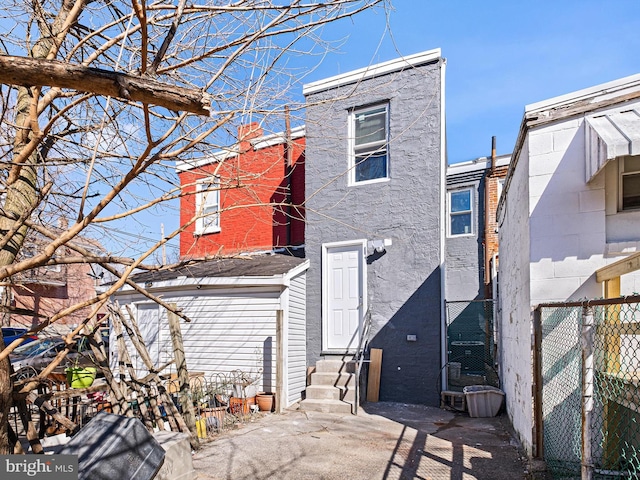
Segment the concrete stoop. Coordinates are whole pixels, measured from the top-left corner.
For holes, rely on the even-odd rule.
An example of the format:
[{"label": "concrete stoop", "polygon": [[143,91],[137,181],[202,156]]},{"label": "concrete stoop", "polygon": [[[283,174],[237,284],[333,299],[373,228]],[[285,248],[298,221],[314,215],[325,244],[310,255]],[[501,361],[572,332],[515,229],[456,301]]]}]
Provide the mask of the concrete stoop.
[{"label": "concrete stoop", "polygon": [[311,375],[306,390],[306,396],[300,405],[301,409],[307,411],[316,411],[326,413],[340,413],[349,414],[355,412],[355,388],[356,382],[355,365],[350,357],[341,358],[327,358],[319,360],[316,364],[315,369]]}]

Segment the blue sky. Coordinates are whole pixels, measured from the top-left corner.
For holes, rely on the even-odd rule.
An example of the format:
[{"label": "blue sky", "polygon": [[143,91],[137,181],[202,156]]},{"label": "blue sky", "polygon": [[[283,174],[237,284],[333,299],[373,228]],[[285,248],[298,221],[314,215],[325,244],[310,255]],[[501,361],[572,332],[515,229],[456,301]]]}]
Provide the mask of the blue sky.
[{"label": "blue sky", "polygon": [[380,10],[368,12],[358,17],[325,27],[322,37],[335,40],[346,37],[340,53],[330,53],[318,68],[304,80],[309,82],[398,57],[439,47],[447,60],[446,85],[447,146],[449,164],[489,155],[492,135],[497,136],[497,154],[510,153],[515,143],[525,105],[640,72],[640,0],[538,0],[534,1],[412,0],[392,0],[393,8],[388,21]]},{"label": "blue sky", "polygon": [[[447,144],[449,164],[490,155],[491,136],[496,135],[498,154],[510,153],[514,145],[525,105],[640,72],[640,0],[537,0],[533,1],[503,0],[391,0],[393,6],[388,18],[380,8],[324,27],[320,37],[340,44],[338,51],[327,54],[318,65],[319,56],[292,60],[296,67],[312,69],[301,81],[306,83],[399,57],[437,48],[447,60],[446,89]],[[160,215],[144,214],[137,224],[128,223],[122,229],[135,236],[136,247],[141,248],[149,241],[160,237],[160,222],[164,223],[166,232],[172,231],[179,223],[177,205],[171,205]],[[177,242],[172,241],[168,253],[174,260],[177,253]],[[301,100],[302,85],[296,85],[293,95]],[[131,248],[131,236],[123,237],[122,246]],[[105,245],[117,253],[121,245]]]},{"label": "blue sky", "polygon": [[[526,2],[515,0],[392,0],[393,8],[388,18],[380,8],[324,27],[321,38],[339,44],[336,52],[328,53],[318,65],[318,56],[294,60],[295,67],[313,68],[301,81],[307,83],[399,57],[437,48],[448,61],[445,80],[448,162],[455,163],[490,155],[492,135],[497,137],[497,154],[506,154],[512,151],[526,105],[640,72],[640,0],[539,0]],[[167,232],[176,227],[178,219],[170,215],[164,218]],[[157,222],[151,222],[146,236],[158,238]],[[298,85],[292,95],[301,101],[302,85]],[[176,243],[171,242],[170,250],[175,253]],[[169,209],[176,216],[178,209]]]}]

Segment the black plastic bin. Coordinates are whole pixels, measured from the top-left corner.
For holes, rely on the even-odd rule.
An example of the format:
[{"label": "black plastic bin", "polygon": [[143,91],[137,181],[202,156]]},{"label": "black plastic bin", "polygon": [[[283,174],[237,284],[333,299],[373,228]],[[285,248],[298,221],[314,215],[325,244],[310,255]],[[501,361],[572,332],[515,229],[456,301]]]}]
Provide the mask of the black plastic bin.
[{"label": "black plastic bin", "polygon": [[142,480],[149,480],[154,478],[157,474],[164,461],[165,452],[162,447],[148,431],[139,419],[100,412],[67,443],[59,454],[78,455],[78,480],[125,480],[129,479]]}]

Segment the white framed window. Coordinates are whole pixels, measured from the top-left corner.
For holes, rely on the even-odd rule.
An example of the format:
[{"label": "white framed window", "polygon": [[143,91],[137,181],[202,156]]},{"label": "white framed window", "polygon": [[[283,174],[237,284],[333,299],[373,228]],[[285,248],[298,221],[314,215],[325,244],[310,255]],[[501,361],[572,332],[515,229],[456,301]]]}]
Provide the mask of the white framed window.
[{"label": "white framed window", "polygon": [[352,110],[349,115],[349,184],[351,185],[383,181],[389,178],[388,126],[388,103]]},{"label": "white framed window", "polygon": [[449,220],[448,224],[449,236],[469,235],[473,234],[473,188],[450,191],[448,193]]},{"label": "white framed window", "polygon": [[628,156],[620,159],[619,164],[619,170],[620,174],[619,183],[619,210],[631,210],[640,209],[640,156]]},{"label": "white framed window", "polygon": [[219,177],[213,176],[198,182],[196,186],[196,212],[199,216],[196,222],[196,234],[216,233],[220,231],[220,198],[219,185],[220,187]]}]

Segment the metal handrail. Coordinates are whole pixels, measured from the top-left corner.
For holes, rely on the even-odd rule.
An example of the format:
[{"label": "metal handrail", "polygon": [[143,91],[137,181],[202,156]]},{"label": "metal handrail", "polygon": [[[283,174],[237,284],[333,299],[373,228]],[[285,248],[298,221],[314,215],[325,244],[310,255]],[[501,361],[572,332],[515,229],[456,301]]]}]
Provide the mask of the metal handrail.
[{"label": "metal handrail", "polygon": [[356,364],[355,398],[354,406],[356,415],[358,412],[358,407],[360,399],[359,397],[360,393],[360,379],[362,366],[366,361],[364,358],[365,352],[368,344],[371,327],[371,316],[370,311],[368,308],[363,321],[363,329],[362,334],[360,337],[358,348],[354,357]]}]

